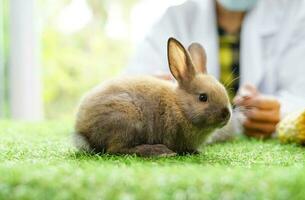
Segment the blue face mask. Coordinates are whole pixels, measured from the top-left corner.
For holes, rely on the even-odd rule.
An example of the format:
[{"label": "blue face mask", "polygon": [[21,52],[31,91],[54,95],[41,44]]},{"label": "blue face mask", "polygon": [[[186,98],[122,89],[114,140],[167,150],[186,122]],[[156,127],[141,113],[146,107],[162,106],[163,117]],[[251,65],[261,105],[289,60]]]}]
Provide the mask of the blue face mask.
[{"label": "blue face mask", "polygon": [[254,7],[258,0],[216,0],[226,9],[232,11],[247,11]]}]

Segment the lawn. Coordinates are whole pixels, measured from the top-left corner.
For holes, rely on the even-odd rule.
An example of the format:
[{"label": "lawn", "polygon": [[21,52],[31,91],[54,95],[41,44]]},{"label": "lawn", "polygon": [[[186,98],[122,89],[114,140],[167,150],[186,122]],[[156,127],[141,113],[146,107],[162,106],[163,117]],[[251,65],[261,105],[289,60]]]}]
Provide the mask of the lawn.
[{"label": "lawn", "polygon": [[275,140],[265,142],[254,140],[240,139],[229,143],[212,145],[202,148],[201,155],[166,158],[143,159],[132,156],[87,155],[76,151],[70,140],[72,129],[72,123],[66,122],[20,123],[3,121],[0,124],[0,199],[114,199],[246,199],[300,199],[305,197],[305,149],[294,145],[281,145]]}]

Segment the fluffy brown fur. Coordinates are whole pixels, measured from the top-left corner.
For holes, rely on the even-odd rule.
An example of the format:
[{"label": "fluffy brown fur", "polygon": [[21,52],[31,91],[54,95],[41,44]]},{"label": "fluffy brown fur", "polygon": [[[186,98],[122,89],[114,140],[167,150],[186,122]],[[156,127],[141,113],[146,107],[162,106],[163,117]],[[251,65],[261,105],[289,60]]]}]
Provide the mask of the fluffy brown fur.
[{"label": "fluffy brown fur", "polygon": [[[77,116],[75,128],[77,136],[83,138],[87,143],[90,149],[95,152],[103,152],[113,154],[136,154],[140,156],[168,156],[183,153],[196,153],[198,147],[212,131],[225,125],[228,121],[231,113],[228,96],[223,86],[213,77],[206,73],[206,58],[204,50],[199,44],[195,43],[190,46],[188,52],[176,39],[170,38],[168,42],[168,56],[170,71],[177,81],[178,84],[148,76],[130,77],[123,77],[105,82],[88,93],[80,104]],[[199,95],[206,93],[208,98],[206,102],[199,101]]]}]

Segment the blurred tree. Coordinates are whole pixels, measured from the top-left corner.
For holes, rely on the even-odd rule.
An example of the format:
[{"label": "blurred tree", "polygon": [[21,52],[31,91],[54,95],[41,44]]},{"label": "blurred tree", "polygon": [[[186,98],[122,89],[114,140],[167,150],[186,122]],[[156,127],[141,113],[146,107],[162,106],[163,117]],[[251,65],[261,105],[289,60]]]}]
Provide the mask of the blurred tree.
[{"label": "blurred tree", "polygon": [[8,5],[9,1],[7,0],[2,0],[0,4],[1,14],[0,19],[1,17],[0,28],[1,33],[0,44],[0,49],[1,47],[0,54],[0,72],[0,100],[0,117],[5,118],[9,116],[8,91],[8,87],[7,81],[8,83],[7,72],[8,51],[9,42],[8,19]]},{"label": "blurred tree", "polygon": [[122,1],[118,0],[88,0],[87,2],[93,17],[81,30],[73,33],[66,33],[62,32],[58,29],[57,20],[58,16],[64,8],[74,1],[72,0],[59,1],[47,0],[40,0],[40,8],[44,26],[42,28],[42,59],[44,87],[44,98],[46,114],[48,119],[73,117],[72,114],[81,96],[89,89],[105,79],[115,75],[126,65],[128,58],[132,51],[131,45],[128,38],[116,39],[109,38],[105,32],[105,28],[109,14],[109,8],[111,4],[118,3],[123,9],[123,19],[125,24],[129,25],[129,14],[131,9],[138,0],[126,0]]},{"label": "blurred tree", "polygon": [[2,0],[0,3],[0,118],[3,118],[4,116],[4,103],[5,99],[4,94],[5,87],[4,80],[4,44],[3,45],[4,41],[3,39],[4,31],[3,27],[4,17],[4,3]]}]

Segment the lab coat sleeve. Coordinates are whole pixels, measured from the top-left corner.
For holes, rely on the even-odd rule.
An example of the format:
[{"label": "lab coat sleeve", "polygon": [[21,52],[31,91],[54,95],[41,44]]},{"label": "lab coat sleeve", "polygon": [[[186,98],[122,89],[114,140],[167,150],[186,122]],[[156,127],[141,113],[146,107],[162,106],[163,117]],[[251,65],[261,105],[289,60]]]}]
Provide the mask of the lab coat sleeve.
[{"label": "lab coat sleeve", "polygon": [[302,5],[296,6],[298,11],[299,12],[294,12],[294,16],[292,21],[290,22],[294,24],[291,29],[290,41],[288,42],[286,47],[282,54],[280,62],[279,70],[277,71],[278,75],[278,91],[276,95],[281,103],[281,112],[283,116],[291,112],[298,111],[305,108],[305,6],[303,2]]},{"label": "lab coat sleeve", "polygon": [[167,41],[169,37],[174,37],[178,39],[183,41],[186,33],[184,24],[187,22],[187,17],[188,17],[186,12],[190,6],[191,2],[187,2],[183,4],[178,6],[170,7],[156,24],[152,28],[148,34],[145,38],[136,49],[136,53],[135,54],[128,65],[124,70],[124,74],[169,74],[167,59]]}]

